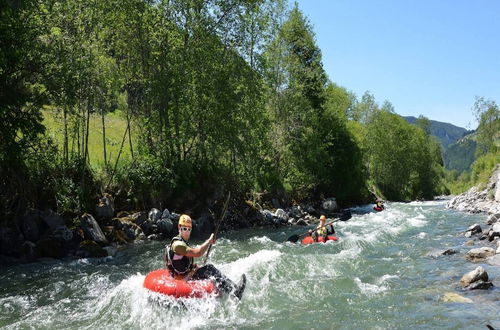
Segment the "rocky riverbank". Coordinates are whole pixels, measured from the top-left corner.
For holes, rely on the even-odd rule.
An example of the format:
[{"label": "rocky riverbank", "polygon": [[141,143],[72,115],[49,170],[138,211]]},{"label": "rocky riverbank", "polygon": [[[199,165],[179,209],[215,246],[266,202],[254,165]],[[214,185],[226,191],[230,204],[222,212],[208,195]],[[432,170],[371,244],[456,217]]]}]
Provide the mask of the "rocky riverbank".
[{"label": "rocky riverbank", "polygon": [[[500,163],[491,176],[489,181],[485,188],[473,187],[466,192],[453,198],[447,205],[447,207],[470,213],[487,213],[488,217],[485,224],[474,223],[463,232],[458,234],[464,237],[464,246],[473,247],[465,253],[465,259],[475,264],[480,263],[486,267],[496,267],[500,266]],[[494,285],[486,270],[483,266],[478,266],[463,275],[459,283],[460,287],[465,290],[485,290],[492,289]],[[468,299],[455,294],[452,301],[461,302],[473,302]],[[446,250],[441,254],[446,255],[457,253],[457,251]],[[449,302],[450,297],[447,298]]]},{"label": "rocky riverbank", "polygon": [[[167,240],[177,234],[177,224],[181,213],[165,209],[161,210],[154,208],[148,211],[131,212],[115,211],[113,196],[106,194],[99,200],[93,213],[84,213],[76,220],[65,219],[53,211],[30,210],[11,226],[0,228],[0,264],[11,264],[29,262],[42,258],[73,258],[104,257],[115,254],[120,247],[136,241],[151,240]],[[325,214],[331,218],[339,216],[339,210],[335,198],[329,198],[316,205],[297,205],[286,208],[264,209],[256,208],[252,202],[232,198],[220,229],[227,230],[254,227],[273,227],[295,225],[304,226],[316,223],[320,214]],[[194,219],[193,238],[204,238],[213,230],[222,212],[222,203],[212,205],[213,211],[207,207],[206,211],[199,214],[191,214]]]}]

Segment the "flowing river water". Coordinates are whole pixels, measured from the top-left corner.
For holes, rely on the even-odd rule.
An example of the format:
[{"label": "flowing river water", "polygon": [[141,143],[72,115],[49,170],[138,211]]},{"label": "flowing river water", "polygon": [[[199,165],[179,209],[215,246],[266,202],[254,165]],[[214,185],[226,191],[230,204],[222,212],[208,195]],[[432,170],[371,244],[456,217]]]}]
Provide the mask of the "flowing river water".
[{"label": "flowing river water", "polygon": [[[464,253],[470,248],[463,245],[466,239],[457,235],[475,222],[483,224],[486,216],[466,214],[446,209],[444,200],[430,202],[390,203],[387,210],[379,213],[371,212],[371,205],[352,208],[353,216],[349,221],[337,223],[336,228],[339,241],[305,246],[284,242],[290,235],[304,231],[305,227],[286,227],[270,230],[244,230],[222,234],[211,252],[211,261],[232,279],[238,280],[243,273],[247,274],[248,283],[242,301],[227,297],[175,301],[150,294],[141,286],[148,271],[163,267],[162,256],[164,242],[144,242],[133,244],[119,251],[114,257],[60,261],[49,260],[0,269],[0,327],[10,329],[161,329],[184,328],[207,329],[231,328],[246,329],[355,329],[460,328],[483,329],[487,323],[500,330],[500,300],[499,289],[484,291],[461,291],[458,282],[462,275],[478,266],[465,260]],[[442,302],[441,297],[448,292],[454,292],[471,299],[473,303]],[[500,285],[500,268],[479,263],[487,270],[494,284]],[[434,256],[438,250],[455,249],[461,252],[450,256]]]}]

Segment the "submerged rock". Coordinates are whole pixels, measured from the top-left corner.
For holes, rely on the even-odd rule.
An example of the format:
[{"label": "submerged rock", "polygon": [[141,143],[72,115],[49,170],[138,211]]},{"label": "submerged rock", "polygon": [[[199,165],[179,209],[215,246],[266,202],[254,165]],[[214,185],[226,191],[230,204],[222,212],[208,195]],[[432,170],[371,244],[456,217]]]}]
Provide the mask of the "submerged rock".
[{"label": "submerged rock", "polygon": [[492,282],[491,282],[479,280],[475,282],[466,287],[466,289],[471,290],[487,290],[493,287],[493,286]]},{"label": "submerged rock", "polygon": [[441,297],[441,301],[446,302],[468,303],[473,303],[472,299],[466,298],[456,293],[448,292]]}]

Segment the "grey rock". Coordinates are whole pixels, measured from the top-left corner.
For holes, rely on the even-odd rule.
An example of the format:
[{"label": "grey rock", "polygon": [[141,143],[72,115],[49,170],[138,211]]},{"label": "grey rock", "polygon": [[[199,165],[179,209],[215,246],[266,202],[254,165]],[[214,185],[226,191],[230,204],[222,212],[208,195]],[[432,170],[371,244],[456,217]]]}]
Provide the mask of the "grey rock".
[{"label": "grey rock", "polygon": [[493,287],[493,286],[492,282],[489,282],[480,280],[470,284],[470,285],[466,287],[466,289],[471,290],[476,290],[478,289],[483,290],[487,290]]},{"label": "grey rock", "polygon": [[471,246],[475,245],[475,244],[474,240],[469,240],[463,244],[467,246]]},{"label": "grey rock", "polygon": [[267,210],[263,210],[262,212],[261,210],[261,213],[263,217],[266,221],[273,221],[274,217],[273,213],[271,211]]},{"label": "grey rock", "polygon": [[466,233],[465,231],[464,237],[469,238],[472,236],[472,232],[468,231]]},{"label": "grey rock", "polygon": [[156,234],[152,234],[146,237],[148,238],[146,239],[151,240],[158,240],[160,239],[160,235]]},{"label": "grey rock", "polygon": [[448,249],[444,251],[440,254],[445,255],[452,255],[457,253],[459,252],[453,249]]},{"label": "grey rock", "polygon": [[470,232],[473,235],[477,233],[481,233],[482,231],[481,226],[478,224],[473,224],[475,225],[471,225],[466,231],[466,232]]},{"label": "grey rock", "polygon": [[490,241],[493,241],[495,237],[500,237],[500,223],[495,223],[491,228],[488,233],[488,237]]},{"label": "grey rock", "polygon": [[161,219],[162,212],[155,208],[154,208],[150,210],[148,214],[148,220],[151,222],[156,224],[157,221]]},{"label": "grey rock", "polygon": [[107,194],[103,194],[105,195],[99,199],[99,202],[95,209],[96,213],[96,217],[99,219],[110,219],[113,217],[114,213],[114,201],[111,195]]},{"label": "grey rock", "polygon": [[499,221],[500,219],[500,213],[496,213],[498,214],[492,214],[488,217],[487,222],[488,225],[491,225]]},{"label": "grey rock", "polygon": [[161,219],[169,219],[170,217],[170,213],[168,209],[166,207],[162,213]]},{"label": "grey rock", "polygon": [[338,206],[335,198],[331,197],[326,199],[322,202],[322,209],[328,212],[333,212],[338,209]]},{"label": "grey rock", "polygon": [[470,284],[479,280],[486,281],[488,281],[488,275],[486,271],[480,266],[479,265],[476,269],[463,275],[460,281],[460,284],[462,287],[466,287],[470,285]]},{"label": "grey rock", "polygon": [[180,216],[181,215],[174,212],[173,211],[170,215],[170,220],[171,220],[175,223],[177,223],[179,220]]},{"label": "grey rock", "polygon": [[288,219],[289,218],[287,213],[282,209],[277,209],[274,214],[274,217],[280,220],[278,221],[280,222],[286,222]]},{"label": "grey rock", "polygon": [[72,231],[67,227],[63,225],[63,226],[58,227],[53,231],[52,236],[53,238],[58,239],[62,241],[69,242],[73,239],[74,236]]},{"label": "grey rock", "polygon": [[299,219],[296,223],[296,225],[305,226],[309,225],[308,224],[304,219]]},{"label": "grey rock", "polygon": [[107,244],[108,242],[101,229],[96,221],[93,217],[92,215],[86,213],[81,216],[80,220],[82,228],[83,229],[86,236],[91,240],[96,242],[100,244]]},{"label": "grey rock", "polygon": [[158,230],[161,234],[166,235],[170,234],[171,233],[173,229],[173,225],[172,221],[168,218],[164,218],[164,219],[159,220],[157,224]]},{"label": "grey rock", "polygon": [[466,255],[469,260],[475,261],[479,259],[484,259],[490,256],[496,255],[495,254],[495,250],[489,247],[480,247],[482,248],[477,248],[469,250]]},{"label": "grey rock", "polygon": [[51,210],[46,211],[41,213],[41,218],[46,225],[53,231],[57,228],[65,226],[65,222],[63,218],[58,214]]},{"label": "grey rock", "polygon": [[489,265],[496,266],[500,266],[500,254],[497,253],[495,256],[490,257],[486,259],[486,261]]}]

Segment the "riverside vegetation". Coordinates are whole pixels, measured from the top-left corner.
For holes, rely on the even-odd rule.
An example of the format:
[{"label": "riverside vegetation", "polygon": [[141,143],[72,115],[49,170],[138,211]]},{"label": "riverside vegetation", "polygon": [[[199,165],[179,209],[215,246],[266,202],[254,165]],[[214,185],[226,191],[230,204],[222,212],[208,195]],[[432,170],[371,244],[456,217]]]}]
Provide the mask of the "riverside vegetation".
[{"label": "riverside vegetation", "polygon": [[[138,0],[82,1],[29,0],[21,2],[1,1],[0,16],[1,50],[0,69],[0,254],[17,258],[34,249],[42,257],[46,249],[38,243],[49,236],[90,238],[80,227],[101,196],[102,226],[108,226],[108,234],[146,216],[132,211],[166,207],[209,219],[229,190],[233,192],[235,209],[245,210],[235,225],[262,225],[259,209],[263,207],[305,203],[332,196],[342,205],[372,201],[374,195],[397,201],[427,199],[450,192],[448,186],[460,191],[488,176],[498,159],[499,110],[495,102],[478,98],[475,108],[480,124],[477,131],[480,156],[474,165],[471,174],[445,174],[439,142],[430,134],[428,118],[420,117],[413,126],[397,115],[390,102],[377,103],[370,92],[358,97],[329,79],[324,69],[311,25],[296,5],[290,7],[286,1],[192,1],[180,0],[151,2]],[[112,224],[115,215],[119,218],[129,217],[125,224]],[[127,211],[119,216],[115,210]]]}]

